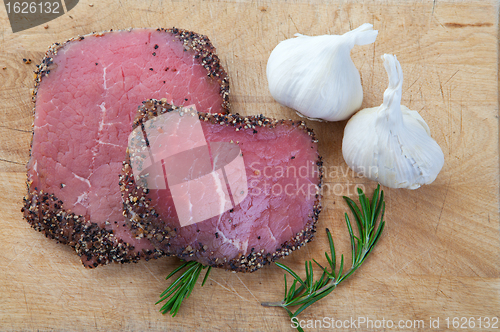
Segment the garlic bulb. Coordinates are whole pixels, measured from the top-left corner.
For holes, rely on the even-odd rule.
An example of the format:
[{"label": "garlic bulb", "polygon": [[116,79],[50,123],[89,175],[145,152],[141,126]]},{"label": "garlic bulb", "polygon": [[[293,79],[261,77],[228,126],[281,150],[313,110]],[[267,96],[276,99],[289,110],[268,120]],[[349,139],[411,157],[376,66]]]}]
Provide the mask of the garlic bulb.
[{"label": "garlic bulb", "polygon": [[378,33],[371,24],[365,23],[356,29],[341,35],[308,36],[296,34],[296,38],[288,39],[279,43],[272,52],[268,60],[266,72],[271,95],[280,103],[296,110],[302,115],[309,118],[331,121],[345,120],[360,108],[363,100],[363,92],[359,73],[351,59],[350,52],[354,45],[363,45],[373,43]]},{"label": "garlic bulb", "polygon": [[384,94],[383,104],[379,107],[363,109],[357,113],[350,119],[345,128],[342,146],[343,157],[346,162],[354,171],[363,175],[388,187],[414,189],[418,188],[423,184],[429,184],[435,180],[444,163],[444,156],[440,147],[430,135],[430,129],[418,112],[410,110],[406,107],[401,105],[403,74],[400,64],[395,56],[386,54],[382,57],[389,79],[389,85]]}]

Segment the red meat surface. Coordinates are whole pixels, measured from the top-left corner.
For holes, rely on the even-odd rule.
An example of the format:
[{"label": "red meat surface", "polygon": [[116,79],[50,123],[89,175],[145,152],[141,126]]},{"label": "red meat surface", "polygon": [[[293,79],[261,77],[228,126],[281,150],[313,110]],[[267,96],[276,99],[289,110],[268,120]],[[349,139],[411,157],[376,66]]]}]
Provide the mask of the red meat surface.
[{"label": "red meat surface", "polygon": [[[312,238],[320,209],[321,162],[313,132],[305,127],[304,122],[267,119],[263,116],[249,117],[196,113],[202,128],[198,130],[195,122],[190,128],[175,121],[193,118],[186,111],[156,100],[149,100],[140,108],[135,127],[140,130],[133,142],[141,141],[144,134],[144,144],[150,152],[129,145],[131,156],[125,165],[121,181],[123,198],[130,226],[137,237],[150,239],[157,249],[187,260],[195,260],[204,264],[239,271],[253,271],[297,249]],[[225,165],[238,162],[236,156],[241,152],[244,172],[242,176],[235,167],[226,167],[224,176],[215,172]],[[207,213],[214,216],[183,225],[181,214],[195,216],[200,213]],[[159,171],[144,167],[149,161],[137,160],[138,155],[148,159],[150,154],[160,166]],[[179,111],[177,118],[159,125],[158,119]],[[134,167],[140,167],[141,174],[134,174]],[[167,180],[161,189],[164,175]],[[221,145],[225,151],[216,151]],[[183,183],[187,188],[177,188]],[[245,180],[245,188],[239,185]],[[174,123],[174,128],[165,129]]]},{"label": "red meat surface", "polygon": [[169,30],[137,29],[99,33],[73,39],[63,44],[55,44],[48,51],[37,72],[35,95],[35,113],[31,154],[28,164],[28,194],[25,199],[24,216],[33,227],[49,237],[74,247],[85,265],[92,267],[113,261],[124,262],[135,261],[141,257],[157,257],[163,253],[154,248],[147,239],[135,239],[125,225],[118,180],[126,153],[127,141],[138,106],[147,98],[153,97],[180,105],[193,104],[200,111],[225,113],[228,109],[228,81],[213,47],[205,36],[174,28]]}]

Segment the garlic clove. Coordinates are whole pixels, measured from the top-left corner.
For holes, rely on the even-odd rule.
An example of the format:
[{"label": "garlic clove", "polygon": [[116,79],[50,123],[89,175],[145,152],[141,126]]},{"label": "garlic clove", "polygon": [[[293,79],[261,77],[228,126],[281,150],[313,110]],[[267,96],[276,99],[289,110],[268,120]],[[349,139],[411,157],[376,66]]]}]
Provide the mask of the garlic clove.
[{"label": "garlic clove", "polygon": [[[410,116],[416,121],[423,127],[427,134],[427,135],[431,136],[430,129],[425,121],[417,111],[411,110],[406,107],[407,106],[401,105],[401,110],[403,113],[404,116],[406,112],[409,116]],[[410,119],[407,120],[410,121]]]},{"label": "garlic clove", "polygon": [[433,182],[444,165],[444,155],[440,147],[430,135],[430,129],[418,112],[411,110],[404,106],[400,105],[401,101],[403,75],[401,67],[395,56],[383,55],[384,62],[389,78],[389,86],[384,94],[384,103],[378,107],[364,109],[355,114],[348,122],[345,128],[342,149],[344,160],[354,171],[363,175],[388,187],[414,189],[418,188],[424,184],[429,184]]},{"label": "garlic clove", "polygon": [[266,71],[270,92],[274,99],[280,103],[296,110],[303,116],[312,119],[321,119],[329,121],[337,121],[346,119],[360,108],[363,100],[363,92],[359,73],[351,59],[350,52],[355,45],[363,45],[373,43],[378,33],[371,24],[366,23],[343,35],[333,35],[311,36],[296,34],[295,38],[288,39],[279,43],[272,52],[268,61]]}]

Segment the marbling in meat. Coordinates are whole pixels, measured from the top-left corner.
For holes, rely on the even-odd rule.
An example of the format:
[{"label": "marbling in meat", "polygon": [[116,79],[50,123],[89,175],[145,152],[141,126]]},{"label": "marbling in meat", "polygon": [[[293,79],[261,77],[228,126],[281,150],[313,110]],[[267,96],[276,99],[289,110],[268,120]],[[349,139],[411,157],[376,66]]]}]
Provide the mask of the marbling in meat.
[{"label": "marbling in meat", "polygon": [[[268,119],[262,116],[244,117],[232,115],[197,113],[193,114],[185,108],[179,108],[157,100],[147,100],[139,110],[129,145],[129,158],[124,164],[120,184],[129,226],[137,238],[148,238],[157,249],[186,260],[195,260],[204,264],[239,271],[253,271],[291,252],[311,240],[321,207],[319,190],[322,182],[321,162],[313,132],[300,121]],[[179,115],[170,117],[166,123],[160,119],[174,112]],[[209,218],[195,218],[200,213]],[[192,115],[196,115],[196,122],[191,121]],[[243,178],[245,187],[240,186]]]},{"label": "marbling in meat", "polygon": [[141,257],[158,257],[163,252],[154,248],[147,239],[138,239],[131,235],[124,218],[118,179],[126,153],[127,141],[138,106],[147,98],[154,97],[180,105],[193,104],[204,112],[227,112],[229,87],[227,76],[208,38],[192,32],[174,29],[135,29],[97,33],[72,39],[63,44],[54,44],[47,53],[36,73],[34,125],[30,160],[28,164],[28,194],[25,198],[23,212],[28,222],[48,237],[74,247],[85,265],[93,267],[113,261],[122,262],[135,261]]}]

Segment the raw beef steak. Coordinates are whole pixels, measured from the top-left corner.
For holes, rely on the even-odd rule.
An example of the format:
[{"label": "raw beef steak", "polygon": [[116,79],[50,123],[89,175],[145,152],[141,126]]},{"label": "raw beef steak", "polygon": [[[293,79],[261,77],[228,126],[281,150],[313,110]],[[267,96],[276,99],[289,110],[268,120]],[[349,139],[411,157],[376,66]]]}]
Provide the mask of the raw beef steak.
[{"label": "raw beef steak", "polygon": [[268,119],[262,116],[246,117],[231,115],[200,113],[186,107],[179,108],[157,100],[147,100],[139,110],[129,142],[128,158],[125,163],[120,183],[129,225],[137,238],[149,238],[157,249],[186,260],[195,260],[203,264],[242,272],[253,271],[291,252],[311,240],[321,208],[319,191],[322,181],[321,162],[313,132],[302,122]]},{"label": "raw beef steak", "polygon": [[208,37],[174,28],[170,29],[135,29],[97,33],[72,39],[65,43],[51,46],[36,73],[34,120],[31,156],[28,165],[28,193],[24,201],[24,217],[34,228],[49,237],[74,248],[86,266],[93,267],[113,261],[120,262],[136,261],[141,257],[157,257],[164,254],[152,246],[148,240],[133,238],[125,224],[118,180],[126,154],[127,140],[138,105],[151,96],[178,104],[193,104],[204,112],[227,112],[229,87],[227,76]]}]

